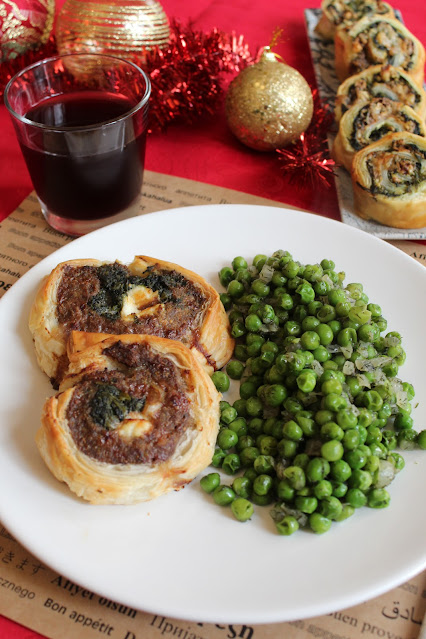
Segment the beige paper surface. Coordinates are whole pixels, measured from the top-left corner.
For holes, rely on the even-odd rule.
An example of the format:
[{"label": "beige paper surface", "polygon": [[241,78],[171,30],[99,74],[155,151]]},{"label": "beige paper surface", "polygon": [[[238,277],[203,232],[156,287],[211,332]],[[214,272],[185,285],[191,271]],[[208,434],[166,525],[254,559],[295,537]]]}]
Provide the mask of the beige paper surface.
[{"label": "beige paper surface", "polygon": [[[163,638],[198,639],[270,639],[280,637],[287,639],[418,639],[422,620],[426,611],[426,571],[386,594],[357,606],[325,616],[287,623],[256,626],[232,624],[217,625],[182,621],[134,610],[111,601],[80,587],[49,569],[19,545],[0,524],[0,613],[52,639],[90,639],[104,636],[116,639],[158,639]],[[73,239],[49,229],[41,214],[37,200],[32,193],[15,212],[0,224],[0,297],[14,282],[39,261]],[[140,214],[166,209],[192,205],[223,203],[260,204],[283,207],[283,204],[218,187],[146,171],[144,188],[139,204]],[[395,241],[392,243],[426,266],[426,246],[412,242]]]}]

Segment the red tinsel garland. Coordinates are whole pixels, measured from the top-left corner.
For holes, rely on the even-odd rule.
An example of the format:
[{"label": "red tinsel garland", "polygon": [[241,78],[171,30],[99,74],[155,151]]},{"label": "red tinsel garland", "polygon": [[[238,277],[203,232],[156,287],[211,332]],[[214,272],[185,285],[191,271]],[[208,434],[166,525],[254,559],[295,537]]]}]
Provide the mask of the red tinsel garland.
[{"label": "red tinsel garland", "polygon": [[[142,51],[140,56],[132,56],[132,60],[141,65],[150,77],[152,85],[150,104],[150,116],[151,128],[163,129],[173,121],[182,120],[189,122],[204,114],[213,114],[217,107],[223,91],[221,84],[221,75],[225,73],[237,72],[254,60],[243,37],[232,34],[226,34],[214,29],[209,33],[194,30],[190,25],[184,27],[172,20],[170,31],[170,40],[168,46],[162,49],[158,47]],[[15,73],[32,63],[57,53],[55,40],[52,36],[47,44],[25,53],[13,60],[0,64],[0,99],[7,83]]]},{"label": "red tinsel garland", "polygon": [[323,105],[319,97],[318,90],[313,89],[314,111],[310,126],[305,132],[301,134],[298,140],[287,148],[277,150],[282,168],[288,177],[290,183],[300,187],[319,187],[324,186],[328,188],[331,184],[331,178],[334,174],[335,161],[329,157],[327,135],[334,121],[334,115],[328,105]]}]

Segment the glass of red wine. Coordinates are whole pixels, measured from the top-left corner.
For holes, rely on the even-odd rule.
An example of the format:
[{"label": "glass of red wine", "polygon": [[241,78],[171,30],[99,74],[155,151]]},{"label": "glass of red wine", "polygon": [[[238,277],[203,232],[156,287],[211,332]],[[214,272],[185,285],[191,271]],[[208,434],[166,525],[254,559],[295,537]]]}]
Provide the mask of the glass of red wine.
[{"label": "glass of red wine", "polygon": [[78,53],[44,59],[22,70],[11,79],[5,90],[4,99],[11,116],[26,164],[43,213],[50,226],[59,231],[72,236],[78,236],[134,214],[135,204],[141,191],[143,177],[149,101],[151,87],[149,77],[136,64],[112,56],[100,54]]}]

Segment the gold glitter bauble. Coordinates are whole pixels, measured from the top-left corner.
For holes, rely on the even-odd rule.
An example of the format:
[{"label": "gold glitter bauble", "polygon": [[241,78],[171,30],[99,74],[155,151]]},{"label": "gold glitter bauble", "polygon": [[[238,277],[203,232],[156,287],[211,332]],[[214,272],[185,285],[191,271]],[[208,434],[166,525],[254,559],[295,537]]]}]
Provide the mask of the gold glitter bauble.
[{"label": "gold glitter bauble", "polygon": [[95,0],[66,0],[58,16],[56,28],[57,46],[60,54],[85,52],[94,53],[105,53],[124,58],[136,56],[143,59],[143,49],[148,50],[157,47],[165,47],[169,41],[170,32],[168,19],[160,3],[156,0],[112,0],[106,3]]},{"label": "gold glitter bauble", "polygon": [[307,82],[297,70],[277,60],[277,56],[266,46],[259,61],[243,70],[230,84],[226,98],[226,116],[229,127],[236,137],[248,147],[261,151],[269,151],[284,147],[296,140],[309,126],[313,112],[313,103],[312,92]]}]

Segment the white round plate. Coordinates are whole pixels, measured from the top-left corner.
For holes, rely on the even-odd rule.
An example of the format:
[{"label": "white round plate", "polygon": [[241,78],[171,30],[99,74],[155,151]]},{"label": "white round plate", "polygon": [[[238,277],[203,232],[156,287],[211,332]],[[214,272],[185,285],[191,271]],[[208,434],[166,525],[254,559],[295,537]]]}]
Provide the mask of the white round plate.
[{"label": "white round plate", "polygon": [[60,261],[77,258],[96,258],[129,262],[139,253],[174,262],[198,272],[217,287],[217,271],[239,254],[251,260],[257,253],[269,254],[278,249],[288,250],[302,263],[315,263],[326,257],[335,261],[337,270],[346,271],[346,282],[362,282],[371,301],[381,305],[389,330],[400,330],[408,359],[400,371],[402,380],[415,384],[418,405],[413,412],[417,429],[425,428],[426,344],[424,330],[426,314],[426,270],[418,262],[385,242],[344,224],[314,215],[281,208],[239,205],[211,205],[171,210],[134,218],[102,229],[70,243],[35,266],[6,293],[0,304],[0,486],[0,520],[21,544],[51,568],[85,588],[133,608],[181,619],[220,623],[261,623],[287,621],[329,613],[368,600],[398,585],[426,568],[426,513],[424,495],[426,480],[426,459],[424,451],[405,452],[406,467],[390,486],[391,504],[386,510],[359,509],[351,519],[333,526],[325,536],[301,531],[288,538],[276,535],[268,508],[257,508],[252,521],[243,524],[233,519],[229,509],[214,506],[211,497],[203,493],[197,480],[178,493],[170,494],[148,503],[130,506],[95,506],[82,502],[51,476],[33,443],[43,402],[53,392],[46,377],[38,370],[27,325],[29,310],[40,280]]}]

